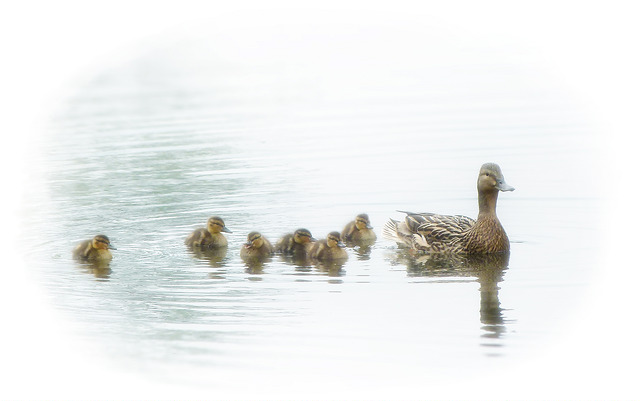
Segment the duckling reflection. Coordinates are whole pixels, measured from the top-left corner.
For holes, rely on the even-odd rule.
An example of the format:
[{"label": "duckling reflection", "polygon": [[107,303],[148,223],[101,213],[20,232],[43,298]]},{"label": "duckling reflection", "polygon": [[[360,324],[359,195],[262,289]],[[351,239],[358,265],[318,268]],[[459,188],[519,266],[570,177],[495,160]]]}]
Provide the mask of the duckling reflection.
[{"label": "duckling reflection", "polygon": [[287,234],[278,240],[275,246],[275,251],[285,256],[290,257],[295,264],[301,266],[309,266],[309,253],[316,239],[312,235],[310,231],[301,227],[293,233]]},{"label": "duckling reflection", "polygon": [[340,277],[345,275],[345,271],[342,268],[346,262],[346,258],[341,260],[316,260],[314,265],[316,269],[330,277]]},{"label": "duckling reflection", "polygon": [[189,251],[192,255],[198,259],[204,260],[208,261],[211,266],[216,268],[226,266],[226,258],[228,247],[212,248],[202,248],[195,246],[189,249]]},{"label": "duckling reflection", "polygon": [[117,249],[111,246],[109,238],[105,235],[97,235],[92,239],[83,241],[76,246],[72,252],[73,258],[79,261],[102,263],[109,263],[113,257],[110,251]]},{"label": "duckling reflection", "polygon": [[77,264],[84,272],[88,274],[92,274],[95,278],[100,279],[109,279],[112,272],[108,261],[94,261],[90,262],[86,261],[83,261]]},{"label": "duckling reflection", "polygon": [[509,262],[509,253],[481,255],[459,254],[439,254],[423,255],[417,259],[409,250],[397,252],[395,260],[391,260],[392,263],[401,263],[407,265],[407,274],[412,277],[450,278],[455,277],[474,277],[480,285],[480,320],[483,329],[486,333],[482,337],[498,339],[506,331],[505,326],[506,321],[503,316],[503,309],[500,304],[498,293],[499,289],[498,283],[502,281]]},{"label": "duckling reflection", "polygon": [[340,238],[349,246],[353,246],[357,245],[364,246],[369,246],[373,244],[377,238],[372,226],[371,227],[369,216],[364,213],[356,216],[355,220],[348,223],[342,231]]},{"label": "duckling reflection", "polygon": [[223,219],[217,216],[209,217],[207,224],[207,228],[199,228],[192,232],[185,240],[185,244],[191,248],[210,249],[227,247],[228,242],[222,232],[231,233],[226,227]]}]

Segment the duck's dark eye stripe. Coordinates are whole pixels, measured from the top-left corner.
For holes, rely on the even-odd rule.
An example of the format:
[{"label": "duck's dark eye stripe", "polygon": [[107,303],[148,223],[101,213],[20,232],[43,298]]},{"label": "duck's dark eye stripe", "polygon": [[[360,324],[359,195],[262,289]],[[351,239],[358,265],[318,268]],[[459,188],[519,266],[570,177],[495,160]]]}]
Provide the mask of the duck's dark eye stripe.
[{"label": "duck's dark eye stripe", "polygon": [[254,236],[251,240],[252,241],[254,241],[262,237],[259,235],[258,236]]}]

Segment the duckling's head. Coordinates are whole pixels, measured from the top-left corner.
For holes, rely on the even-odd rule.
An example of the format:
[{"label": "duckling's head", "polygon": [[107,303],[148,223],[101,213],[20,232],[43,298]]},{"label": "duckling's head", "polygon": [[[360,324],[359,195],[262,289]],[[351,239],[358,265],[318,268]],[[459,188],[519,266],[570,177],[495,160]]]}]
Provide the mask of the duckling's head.
[{"label": "duckling's head", "polygon": [[506,183],[499,166],[494,163],[486,163],[482,165],[479,173],[477,185],[479,193],[480,192],[514,191],[516,189]]},{"label": "duckling's head", "polygon": [[223,220],[223,219],[217,216],[210,217],[207,223],[207,229],[210,233],[214,234],[222,232],[232,233],[229,229],[227,229]]},{"label": "duckling's head", "polygon": [[250,248],[256,248],[254,249],[260,248],[264,244],[264,240],[262,236],[259,232],[253,232],[249,233],[247,237],[247,242],[245,243],[245,247]]},{"label": "duckling's head", "polygon": [[110,241],[108,237],[105,235],[97,235],[93,238],[92,243],[92,247],[96,249],[105,249],[103,250],[110,249],[117,249],[110,245]]},{"label": "duckling's head", "polygon": [[370,225],[369,215],[363,213],[356,216],[355,223],[355,225],[358,230],[370,229],[374,228]]},{"label": "duckling's head", "polygon": [[308,243],[316,240],[311,234],[309,230],[302,228],[295,230],[293,238],[296,243],[301,244]]},{"label": "duckling's head", "polygon": [[330,232],[327,236],[326,241],[327,239],[327,245],[330,247],[335,247],[344,248],[345,244],[340,240],[340,233],[335,231],[334,232]]}]

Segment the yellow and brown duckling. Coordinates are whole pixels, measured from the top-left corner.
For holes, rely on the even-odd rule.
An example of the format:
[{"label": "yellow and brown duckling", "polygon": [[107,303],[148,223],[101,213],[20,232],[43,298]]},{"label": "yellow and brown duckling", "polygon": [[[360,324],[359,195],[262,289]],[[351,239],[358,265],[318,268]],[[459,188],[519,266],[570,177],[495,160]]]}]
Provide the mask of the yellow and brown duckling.
[{"label": "yellow and brown duckling", "polygon": [[324,261],[346,260],[348,257],[344,243],[341,241],[339,232],[335,231],[329,233],[326,238],[315,242],[309,254],[311,258]]},{"label": "yellow and brown duckling", "polygon": [[92,239],[83,241],[75,247],[72,253],[74,258],[81,261],[98,262],[106,262],[111,261],[112,257],[110,250],[113,250],[117,249],[111,246],[109,238],[105,235],[97,235]]},{"label": "yellow and brown duckling", "polygon": [[274,251],[274,248],[268,240],[258,232],[255,231],[248,234],[246,243],[242,247],[240,251],[241,259],[246,262],[251,261],[263,261],[272,255]]},{"label": "yellow and brown duckling", "polygon": [[370,223],[369,216],[364,213],[356,216],[355,220],[348,223],[343,230],[340,237],[345,243],[373,243],[376,239],[376,235]]},{"label": "yellow and brown duckling", "polygon": [[316,240],[308,229],[300,228],[293,233],[287,234],[280,238],[276,244],[275,247],[276,252],[282,253],[286,255],[292,255],[295,257],[306,257],[314,241]]},{"label": "yellow and brown duckling", "polygon": [[228,242],[222,232],[231,233],[226,227],[223,219],[217,216],[214,216],[208,219],[207,226],[206,228],[201,228],[197,229],[193,232],[185,239],[185,243],[187,246],[201,248],[201,249],[220,248],[227,247]]},{"label": "yellow and brown duckling", "polygon": [[427,253],[457,253],[480,254],[507,253],[510,248],[509,239],[496,214],[497,199],[499,191],[511,191],[515,189],[506,183],[500,168],[496,163],[485,163],[480,170],[477,182],[479,212],[477,220],[464,216],[457,215],[453,216],[428,213],[416,213],[406,212],[405,222],[401,222],[391,219],[385,226],[383,231],[386,237],[415,250]]}]

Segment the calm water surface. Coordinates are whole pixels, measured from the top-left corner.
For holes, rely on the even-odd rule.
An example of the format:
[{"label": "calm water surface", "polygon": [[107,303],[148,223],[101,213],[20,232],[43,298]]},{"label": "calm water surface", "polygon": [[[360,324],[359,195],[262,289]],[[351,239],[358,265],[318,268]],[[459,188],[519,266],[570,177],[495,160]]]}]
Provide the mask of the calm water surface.
[{"label": "calm water surface", "polygon": [[[481,56],[453,38],[441,37],[450,44],[422,42],[419,54],[408,50],[416,39],[397,31],[372,46],[371,32],[343,31],[326,37],[310,29],[295,38],[272,31],[257,47],[252,40],[217,34],[225,40],[186,40],[151,51],[136,59],[119,63],[82,84],[52,117],[25,207],[25,233],[45,238],[26,256],[54,304],[75,326],[77,334],[95,341],[97,352],[111,356],[118,367],[160,382],[190,383],[248,393],[270,394],[293,385],[306,386],[313,395],[329,392],[327,383],[369,386],[373,381],[381,388],[409,388],[466,375],[480,379],[525,363],[562,332],[580,306],[594,263],[593,240],[597,238],[599,201],[590,184],[593,161],[598,158],[587,116],[557,82],[551,82],[510,52]],[[512,241],[511,257],[460,262],[416,259],[403,253],[379,234],[386,219],[401,217],[397,209],[477,216],[475,180],[481,163],[498,162],[515,192],[500,194],[497,212]],[[318,238],[341,228],[358,213],[368,212],[380,238],[370,249],[349,248],[349,260],[339,268],[299,266],[277,257],[262,266],[245,266],[238,255],[249,231],[258,230],[271,240],[304,226]],[[231,231],[228,250],[218,255],[197,255],[184,248],[183,239],[213,215],[222,215]],[[72,262],[70,252],[75,243],[99,233],[106,233],[117,248],[110,269],[95,269]]]}]

